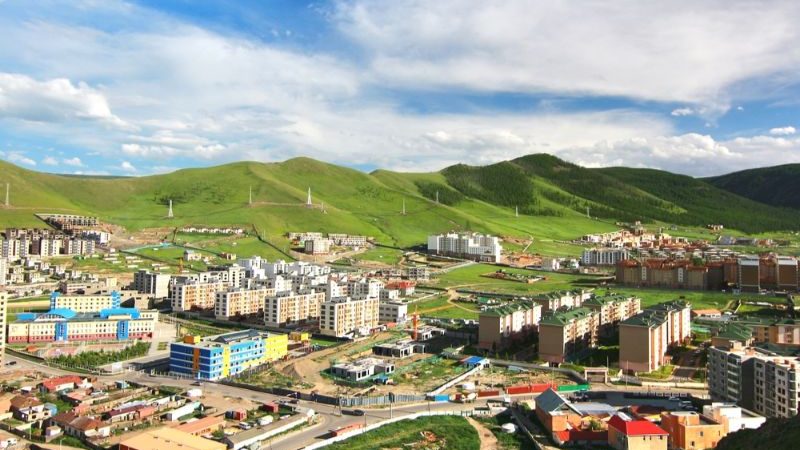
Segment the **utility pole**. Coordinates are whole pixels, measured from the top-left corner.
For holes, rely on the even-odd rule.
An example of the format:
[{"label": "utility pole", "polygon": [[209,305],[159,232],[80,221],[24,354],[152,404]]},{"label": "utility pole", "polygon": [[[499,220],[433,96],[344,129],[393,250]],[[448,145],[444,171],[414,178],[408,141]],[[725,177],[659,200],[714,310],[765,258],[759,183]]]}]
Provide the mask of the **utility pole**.
[{"label": "utility pole", "polygon": [[252,188],[252,186],[250,186],[249,191],[249,199],[248,204],[251,205],[252,205],[253,201]]},{"label": "utility pole", "polygon": [[308,189],[306,207],[311,208],[313,207],[312,200],[311,188],[309,186]]},{"label": "utility pole", "polygon": [[10,183],[6,183],[6,187],[5,204],[4,202],[5,207],[9,207],[10,205]]},{"label": "utility pole", "polygon": [[168,211],[167,218],[174,218],[173,207],[173,203],[171,199],[169,201],[169,207]]},{"label": "utility pole", "polygon": [[405,199],[403,199],[402,204],[402,213],[401,213],[404,217],[406,214],[406,208]]},{"label": "utility pole", "polygon": [[515,217],[519,217],[519,213],[518,206],[515,206]]},{"label": "utility pole", "polygon": [[439,204],[439,192],[437,189],[436,194],[436,203]]}]

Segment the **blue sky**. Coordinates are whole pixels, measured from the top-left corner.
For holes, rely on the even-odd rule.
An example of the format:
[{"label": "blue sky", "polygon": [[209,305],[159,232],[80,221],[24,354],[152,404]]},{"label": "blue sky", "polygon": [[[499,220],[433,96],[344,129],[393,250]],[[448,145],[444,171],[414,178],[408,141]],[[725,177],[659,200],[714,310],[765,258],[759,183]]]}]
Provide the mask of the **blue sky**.
[{"label": "blue sky", "polygon": [[384,168],[408,171],[434,171],[455,163],[486,164],[542,151],[587,166],[652,167],[701,177],[754,167],[800,162],[800,85],[800,6],[795,2],[670,2],[666,6],[637,2],[582,2],[419,0],[242,1],[238,2],[178,0],[125,2],[112,0],[43,1],[0,0],[0,158],[37,170],[62,173],[143,175],[241,160],[278,161],[302,155],[362,169]]}]

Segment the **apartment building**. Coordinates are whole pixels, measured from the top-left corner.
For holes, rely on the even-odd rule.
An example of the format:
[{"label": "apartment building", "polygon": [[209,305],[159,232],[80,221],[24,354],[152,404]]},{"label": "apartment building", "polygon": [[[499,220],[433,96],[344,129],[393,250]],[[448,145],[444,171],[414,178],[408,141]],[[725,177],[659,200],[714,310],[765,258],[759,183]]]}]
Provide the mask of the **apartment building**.
[{"label": "apartment building", "polygon": [[202,281],[194,279],[177,279],[170,285],[170,293],[169,297],[173,311],[210,310],[214,310],[216,299],[216,292],[225,290],[228,286],[226,282],[220,281]]},{"label": "apartment building", "polygon": [[355,299],[351,297],[340,297],[327,300],[321,305],[320,332],[324,335],[339,337],[352,336],[358,334],[366,335],[379,325],[379,302],[378,298]]},{"label": "apartment building", "polygon": [[168,297],[170,289],[170,285],[171,275],[167,274],[155,273],[142,269],[134,273],[132,288],[133,289],[140,293],[147,294],[156,299],[163,299]]},{"label": "apartment building", "polygon": [[496,263],[500,261],[502,251],[502,247],[498,237],[476,233],[447,233],[449,234],[432,235],[428,237],[427,246],[427,250],[429,254],[440,255],[451,257]]},{"label": "apartment building", "polygon": [[8,343],[71,342],[80,341],[110,341],[149,340],[153,337],[158,316],[158,311],[152,310],[140,311],[134,308],[115,308],[92,313],[80,313],[67,309],[59,309],[51,310],[45,313],[20,313],[15,321],[8,324]]},{"label": "apartment building", "polygon": [[68,309],[80,313],[96,312],[108,309],[117,308],[121,306],[121,294],[117,291],[112,291],[111,293],[99,295],[66,295],[59,292],[53,292],[50,297],[50,309]]},{"label": "apartment building", "polygon": [[3,286],[7,284],[8,280],[8,260],[2,257],[0,257],[0,286]]},{"label": "apartment building", "polygon": [[414,266],[406,268],[406,278],[410,280],[425,281],[430,280],[430,271],[428,267],[424,266]]},{"label": "apartment building", "polygon": [[217,291],[214,308],[215,316],[218,319],[229,319],[233,317],[245,317],[263,314],[267,296],[275,296],[275,290],[264,288],[247,289],[235,287],[232,287],[225,290]]},{"label": "apartment building", "polygon": [[800,375],[797,370],[800,366],[800,357],[785,357],[776,355],[767,357],[763,356],[754,357],[753,371],[754,375],[754,411],[767,417],[791,418],[797,415],[800,402]]},{"label": "apartment building", "polygon": [[724,425],[710,418],[692,411],[672,411],[670,412],[662,412],[660,425],[669,435],[669,447],[673,449],[688,450],[702,450],[715,448],[720,440],[728,434]]},{"label": "apartment building", "polygon": [[532,300],[542,306],[542,313],[546,313],[564,308],[578,308],[587,300],[593,296],[592,291],[579,289],[569,291],[559,291],[538,295]]},{"label": "apartment building", "polygon": [[614,334],[618,327],[619,323],[641,312],[641,299],[633,296],[619,295],[606,295],[604,296],[594,296],[583,303],[583,306],[599,313],[600,321],[599,335],[608,336]]},{"label": "apartment building", "polygon": [[667,350],[674,345],[679,345],[691,336],[691,304],[681,300],[677,300],[656,305],[620,323],[619,328],[619,340],[620,344],[619,357],[620,368],[627,372],[650,372],[656,370],[667,363],[666,356]]},{"label": "apartment building", "polygon": [[295,293],[287,292],[278,292],[271,296],[267,296],[265,300],[264,315],[265,325],[273,327],[281,327],[318,321],[320,317],[320,308],[326,297],[325,292],[318,292],[313,291]]},{"label": "apartment building", "polygon": [[0,288],[0,366],[4,366],[5,351],[5,347],[7,339],[7,309],[8,297],[6,292]]},{"label": "apartment building", "polygon": [[543,314],[539,324],[539,357],[552,364],[557,364],[573,360],[592,348],[596,347],[599,327],[599,313],[587,308],[581,307],[565,310],[553,311]]},{"label": "apartment building", "polygon": [[621,261],[629,259],[631,255],[629,250],[625,248],[591,248],[589,249],[584,249],[581,258],[581,264],[584,266],[614,266]]},{"label": "apartment building", "polygon": [[330,239],[314,239],[310,240],[306,240],[304,243],[304,253],[314,255],[324,255],[329,254],[332,246],[332,243]]},{"label": "apartment building", "polygon": [[346,247],[362,247],[366,245],[368,241],[367,236],[359,235],[352,235],[337,233],[329,233],[327,237],[336,245]]},{"label": "apartment building", "polygon": [[408,304],[401,301],[387,301],[381,300],[379,303],[379,323],[401,323],[405,322],[409,319],[408,312]]},{"label": "apartment building", "polygon": [[197,379],[216,380],[227,378],[238,374],[248,369],[284,358],[288,352],[288,335],[284,334],[268,333],[250,329],[208,337],[202,340],[194,336],[186,336],[183,342],[170,344],[170,372],[175,375],[190,376]]},{"label": "apartment building", "polygon": [[482,311],[479,315],[479,327],[478,346],[483,349],[496,351],[504,348],[516,341],[523,340],[538,330],[538,326],[542,316],[542,305],[527,301],[520,301]]}]

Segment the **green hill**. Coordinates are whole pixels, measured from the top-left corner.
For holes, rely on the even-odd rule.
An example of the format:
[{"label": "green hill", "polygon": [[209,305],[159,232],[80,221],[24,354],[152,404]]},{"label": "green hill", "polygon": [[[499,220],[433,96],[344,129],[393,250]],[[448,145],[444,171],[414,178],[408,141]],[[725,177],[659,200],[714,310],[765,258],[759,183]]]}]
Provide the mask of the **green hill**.
[{"label": "green hill", "polygon": [[796,449],[800,440],[800,415],[789,419],[769,418],[762,426],[755,430],[747,429],[738,431],[730,434],[718,442],[717,450],[751,450],[756,449],[783,450]]},{"label": "green hill", "polygon": [[720,188],[750,199],[763,203],[775,206],[800,208],[800,164],[789,164],[780,166],[752,169],[704,179],[709,183]]},{"label": "green hill", "polygon": [[[700,180],[664,172],[633,169],[587,169],[548,155],[533,155],[484,167],[458,165],[433,173],[400,173],[383,170],[367,173],[306,158],[297,158],[279,163],[240,162],[215,167],[180,170],[169,174],[141,177],[85,177],[48,174],[31,171],[0,161],[0,183],[11,182],[11,208],[0,209],[1,226],[39,226],[34,212],[62,212],[98,215],[101,219],[134,230],[152,227],[171,227],[181,225],[254,225],[271,239],[293,229],[367,234],[386,244],[408,246],[423,243],[427,234],[455,229],[467,229],[523,238],[536,237],[533,251],[575,253],[580,249],[561,242],[588,233],[614,230],[614,220],[652,220],[697,226],[720,222],[728,227],[752,232],[795,229],[800,220],[800,211],[772,207],[729,193]],[[315,208],[305,208],[307,188],[311,187]],[[169,199],[174,203],[175,219],[165,219]],[[588,219],[584,213],[588,206],[593,216],[606,220]],[[249,190],[253,191],[254,205],[248,205]],[[407,215],[400,214],[405,201]]]}]

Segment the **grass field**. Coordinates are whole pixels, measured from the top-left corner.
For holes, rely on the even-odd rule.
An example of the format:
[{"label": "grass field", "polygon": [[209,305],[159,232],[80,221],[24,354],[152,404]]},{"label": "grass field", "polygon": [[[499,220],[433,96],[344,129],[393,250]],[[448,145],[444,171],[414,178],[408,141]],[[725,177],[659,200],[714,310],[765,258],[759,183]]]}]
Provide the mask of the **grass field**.
[{"label": "grass field", "polygon": [[[480,450],[480,443],[478,433],[463,417],[453,416],[433,416],[412,420],[403,420],[326,447],[329,450],[365,450],[399,448],[409,448],[409,445],[422,442],[421,432],[430,432],[437,438],[438,448],[460,450]],[[431,447],[418,447],[422,448],[433,448]]]},{"label": "grass field", "polygon": [[460,288],[490,292],[518,294],[520,295],[541,293],[559,290],[572,289],[579,287],[591,287],[596,281],[595,277],[583,275],[575,275],[520,269],[503,268],[506,272],[528,275],[541,275],[547,279],[530,284],[515,281],[495,279],[482,276],[497,271],[498,267],[485,264],[475,264],[447,272],[428,284],[439,287],[448,288]]}]

